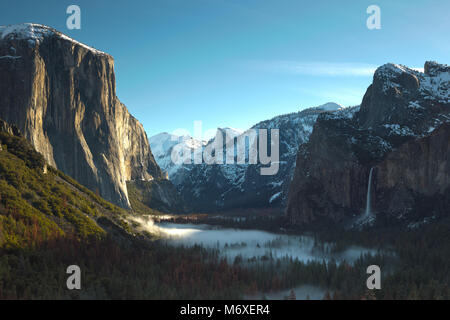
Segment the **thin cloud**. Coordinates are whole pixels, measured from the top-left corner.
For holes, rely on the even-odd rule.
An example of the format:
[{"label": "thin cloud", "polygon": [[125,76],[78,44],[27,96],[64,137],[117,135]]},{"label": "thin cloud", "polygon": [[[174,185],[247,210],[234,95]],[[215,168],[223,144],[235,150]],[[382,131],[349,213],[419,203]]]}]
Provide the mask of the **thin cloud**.
[{"label": "thin cloud", "polygon": [[321,87],[315,89],[302,87],[297,89],[298,92],[301,93],[304,98],[308,98],[313,100],[322,101],[332,101],[346,106],[350,106],[359,105],[361,102],[367,89],[367,87],[362,86],[358,88],[350,88],[338,86],[338,87],[329,88],[325,88]]},{"label": "thin cloud", "polygon": [[252,62],[251,66],[259,70],[278,73],[302,75],[323,76],[372,76],[377,68],[377,66],[368,64],[356,63],[340,63],[318,62],[308,62],[286,61],[265,61],[261,62]]}]

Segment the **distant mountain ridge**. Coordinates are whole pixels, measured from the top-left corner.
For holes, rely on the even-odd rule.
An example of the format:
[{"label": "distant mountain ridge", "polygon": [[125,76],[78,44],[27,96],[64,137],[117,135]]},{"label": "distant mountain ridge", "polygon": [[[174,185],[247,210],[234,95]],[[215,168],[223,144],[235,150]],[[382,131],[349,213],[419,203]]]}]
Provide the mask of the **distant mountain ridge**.
[{"label": "distant mountain ridge", "polygon": [[[263,121],[253,126],[250,130],[269,129],[280,129],[280,167],[278,173],[273,176],[261,176],[260,172],[261,164],[251,165],[224,164],[220,165],[192,164],[174,165],[171,159],[171,153],[175,145],[180,142],[184,143],[190,142],[192,146],[203,147],[213,143],[214,139],[207,143],[193,140],[189,137],[182,138],[163,133],[150,138],[150,143],[156,160],[163,170],[169,171],[169,177],[175,184],[185,202],[196,211],[220,211],[241,208],[265,208],[269,207],[282,208],[286,200],[288,188],[293,174],[298,146],[308,141],[317,117],[324,112],[331,112],[343,109],[341,105],[334,103],[328,103],[321,106],[306,109],[299,112],[278,116],[272,119]],[[223,140],[226,141],[227,128],[218,130],[223,133]],[[239,132],[233,131],[228,131],[233,138],[239,136]],[[247,131],[240,134],[246,135]]]},{"label": "distant mountain ridge", "polygon": [[[189,136],[178,136],[164,132],[156,135],[149,138],[149,142],[156,161],[161,168],[166,172],[167,172],[168,176],[173,183],[177,184],[181,175],[181,171],[184,169],[182,165],[175,164],[172,160],[173,147],[182,145],[184,149],[195,150],[193,149],[203,148],[207,143],[206,141],[202,141],[196,140]],[[176,153],[180,155],[180,152]]]}]

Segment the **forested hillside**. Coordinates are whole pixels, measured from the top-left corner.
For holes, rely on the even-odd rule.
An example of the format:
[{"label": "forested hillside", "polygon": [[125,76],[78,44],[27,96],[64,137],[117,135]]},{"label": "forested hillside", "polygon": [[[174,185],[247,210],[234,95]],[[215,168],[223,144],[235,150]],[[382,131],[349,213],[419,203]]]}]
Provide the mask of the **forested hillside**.
[{"label": "forested hillside", "polygon": [[[2,121],[3,130],[0,135],[0,299],[7,299],[124,298],[194,298],[207,297],[236,297],[238,291],[231,285],[224,291],[217,288],[231,282],[238,286],[238,281],[230,281],[237,275],[229,266],[202,249],[177,249],[141,241],[124,218],[132,213],[109,203],[60,172],[46,166],[42,156],[34,150],[30,143],[20,136],[12,135],[7,124]],[[79,265],[83,273],[83,291],[73,292],[66,289],[66,267],[74,264]],[[221,275],[214,278],[206,277],[207,273]],[[190,287],[195,283],[197,289]]]},{"label": "forested hillside", "polygon": [[[114,206],[80,185],[72,179],[51,168],[47,169],[42,157],[25,139],[17,135],[17,130],[0,121],[0,289],[0,299],[237,299],[257,293],[285,290],[304,284],[315,284],[327,291],[323,298],[350,299],[444,299],[450,296],[449,281],[450,251],[450,224],[448,220],[404,232],[396,230],[338,233],[328,232],[326,237],[317,234],[318,239],[333,241],[339,237],[342,248],[355,243],[370,246],[390,247],[396,254],[396,260],[382,255],[363,256],[353,264],[330,262],[301,262],[290,259],[273,260],[269,257],[249,263],[238,256],[232,264],[219,255],[219,251],[196,246],[191,248],[169,246],[158,240],[146,238],[125,221],[127,216],[135,213]],[[383,277],[383,290],[368,294],[365,284],[367,266],[374,263],[389,271]],[[80,266],[82,273],[82,290],[69,291],[66,286],[66,267],[74,264]]]}]

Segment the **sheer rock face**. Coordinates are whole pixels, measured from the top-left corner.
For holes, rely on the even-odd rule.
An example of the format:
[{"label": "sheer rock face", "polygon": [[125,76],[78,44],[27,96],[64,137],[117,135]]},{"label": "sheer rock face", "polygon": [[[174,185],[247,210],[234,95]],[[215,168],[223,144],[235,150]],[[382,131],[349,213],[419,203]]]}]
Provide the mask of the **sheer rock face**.
[{"label": "sheer rock face", "polygon": [[372,191],[372,211],[379,217],[393,217],[400,220],[410,216],[419,217],[448,214],[447,202],[450,197],[450,67],[433,62],[427,62],[423,73],[403,66],[388,64],[381,67],[375,72],[373,84],[369,87],[360,107],[346,113],[342,111],[319,116],[309,141],[299,149],[293,182],[290,187],[288,203],[286,213],[293,223],[302,225],[322,220],[346,223],[354,216],[361,215],[365,210],[370,168],[374,168]]},{"label": "sheer rock face", "polygon": [[[409,141],[387,155],[385,159],[377,166],[378,172],[377,176],[375,209],[402,213],[406,213],[416,205],[416,197],[419,196],[432,198],[439,194],[450,199],[450,123],[445,123],[426,137]],[[425,212],[426,215],[432,212]],[[448,211],[448,207],[443,209]]]},{"label": "sheer rock face", "polygon": [[0,117],[19,128],[22,133],[45,158],[49,164],[71,176],[92,190],[97,191],[105,198],[126,208],[130,206],[127,192],[126,181],[138,179],[143,180],[164,178],[162,172],[155,162],[143,127],[128,111],[116,96],[114,62],[111,56],[88,47],[73,40],[50,28],[38,25],[28,24],[0,28]]}]

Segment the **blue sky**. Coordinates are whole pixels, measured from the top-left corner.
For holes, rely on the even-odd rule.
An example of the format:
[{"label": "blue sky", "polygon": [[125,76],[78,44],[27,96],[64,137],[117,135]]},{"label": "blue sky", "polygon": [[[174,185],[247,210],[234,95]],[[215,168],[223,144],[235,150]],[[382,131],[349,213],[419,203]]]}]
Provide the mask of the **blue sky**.
[{"label": "blue sky", "polygon": [[[245,129],[258,122],[278,115],[333,101],[347,106],[359,104],[372,78],[373,69],[389,61],[421,68],[427,59],[449,64],[450,53],[450,2],[441,0],[379,0],[311,1],[289,0],[137,0],[120,1],[100,0],[78,1],[74,0],[30,1],[15,0],[0,2],[0,25],[33,22],[49,25],[80,41],[111,54],[115,59],[117,94],[134,116],[142,122],[149,136],[165,131],[169,132],[181,128],[193,132],[193,121],[203,121],[203,128],[230,127]],[[82,30],[67,30],[66,25],[66,9],[72,3],[81,7]],[[377,4],[381,9],[381,30],[367,30],[367,6]]]}]

